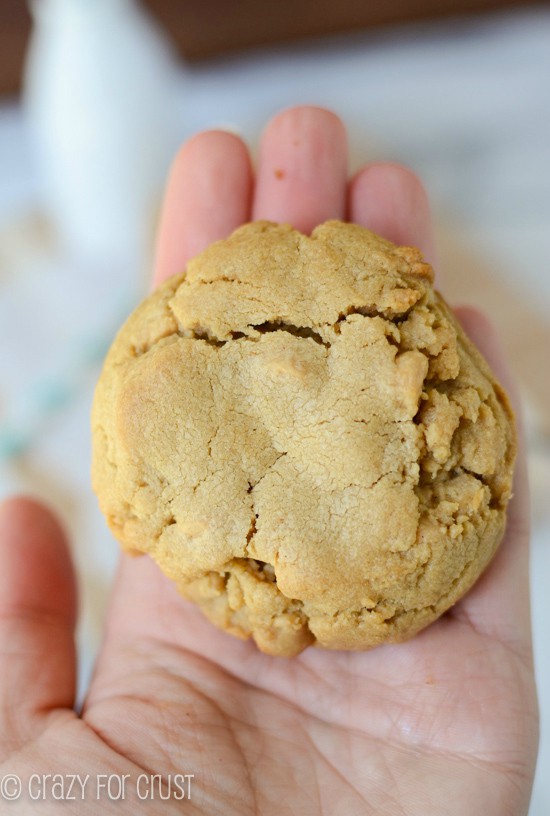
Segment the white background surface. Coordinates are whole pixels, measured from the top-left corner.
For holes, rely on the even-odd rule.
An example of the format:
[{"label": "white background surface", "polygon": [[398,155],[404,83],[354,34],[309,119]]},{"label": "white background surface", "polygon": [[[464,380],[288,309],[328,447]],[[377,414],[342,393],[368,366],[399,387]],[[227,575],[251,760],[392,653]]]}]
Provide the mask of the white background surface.
[{"label": "white background surface", "polygon": [[[550,344],[550,11],[541,8],[505,15],[391,29],[383,33],[354,35],[233,57],[181,72],[174,103],[181,140],[199,129],[224,125],[238,130],[255,150],[262,125],[279,108],[300,102],[327,105],[342,116],[350,131],[352,170],[367,160],[383,158],[405,162],[424,178],[430,194],[438,238],[440,284],[451,301],[485,306],[500,329],[527,402],[530,477],[533,489],[533,555],[534,625],[542,720],[541,752],[530,816],[548,816],[550,810],[550,649],[547,631],[550,620],[550,519],[548,496],[550,480],[550,385],[548,357]],[[21,110],[14,102],[0,107],[0,495],[22,488],[47,499],[57,508],[71,531],[81,581],[83,620],[80,632],[83,679],[88,674],[100,636],[102,614],[118,549],[106,530],[89,485],[89,407],[102,352],[122,318],[147,289],[145,271],[126,260],[101,264],[82,259],[69,261],[58,248],[38,205],[36,176]],[[18,432],[25,441],[17,456],[1,456]]]}]

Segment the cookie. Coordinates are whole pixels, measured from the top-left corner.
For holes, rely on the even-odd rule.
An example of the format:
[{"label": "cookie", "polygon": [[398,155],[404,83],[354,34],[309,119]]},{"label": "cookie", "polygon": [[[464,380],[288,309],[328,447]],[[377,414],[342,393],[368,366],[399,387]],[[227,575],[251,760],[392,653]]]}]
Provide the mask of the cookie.
[{"label": "cookie", "polygon": [[262,221],[246,225],[190,262],[186,273],[172,278],[142,303],[121,329],[109,353],[97,387],[93,409],[93,483],[111,530],[127,551],[149,554],[185,597],[197,603],[213,623],[239,637],[253,637],[261,651],[290,657],[312,644],[333,649],[368,649],[382,643],[406,640],[440,616],[470,588],[488,564],[502,538],[516,447],[513,415],[505,393],[432,284],[433,272],[416,248],[397,247],[362,227],[330,220],[306,236],[288,227]]}]

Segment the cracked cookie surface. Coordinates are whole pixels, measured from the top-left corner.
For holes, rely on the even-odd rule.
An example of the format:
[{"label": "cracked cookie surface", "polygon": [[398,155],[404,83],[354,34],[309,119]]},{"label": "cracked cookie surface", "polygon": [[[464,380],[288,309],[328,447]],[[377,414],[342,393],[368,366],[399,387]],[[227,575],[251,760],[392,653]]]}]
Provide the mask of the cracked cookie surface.
[{"label": "cracked cookie surface", "polygon": [[253,637],[262,651],[292,656],[313,643],[327,648],[364,649],[409,638],[443,613],[470,588],[492,557],[503,534],[515,453],[514,423],[508,399],[440,296],[432,289],[432,271],[415,248],[397,247],[359,226],[331,221],[305,236],[290,228],[262,221],[246,225],[190,262],[186,274],[170,279],[134,312],[119,333],[109,353],[96,392],[93,410],[93,484],[111,529],[126,550],[149,553],[187,598],[194,600],[215,624],[241,637]]}]

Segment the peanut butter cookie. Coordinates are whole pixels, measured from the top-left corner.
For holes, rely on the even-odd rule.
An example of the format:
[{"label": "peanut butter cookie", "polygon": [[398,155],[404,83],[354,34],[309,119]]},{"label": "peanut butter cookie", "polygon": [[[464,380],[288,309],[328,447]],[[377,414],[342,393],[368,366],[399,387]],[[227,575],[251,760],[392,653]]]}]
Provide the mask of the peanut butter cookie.
[{"label": "peanut butter cookie", "polygon": [[185,596],[197,603],[214,624],[240,637],[252,636],[263,652],[291,656],[312,644],[335,649],[362,649],[407,639],[441,615],[471,587],[492,557],[503,535],[516,446],[512,413],[505,393],[432,285],[432,271],[416,248],[398,247],[359,226],[330,221],[305,236],[287,226],[261,222],[246,225],[190,262],[186,273],[169,280],[131,315],[111,347],[97,388],[93,411],[93,483],[110,528],[126,550],[149,553]]}]

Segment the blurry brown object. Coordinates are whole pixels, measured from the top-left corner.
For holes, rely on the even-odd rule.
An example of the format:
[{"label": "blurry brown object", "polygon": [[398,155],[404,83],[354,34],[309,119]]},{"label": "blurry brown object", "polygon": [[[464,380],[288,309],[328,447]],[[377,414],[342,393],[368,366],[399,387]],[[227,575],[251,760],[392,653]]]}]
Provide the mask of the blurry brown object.
[{"label": "blurry brown object", "polygon": [[185,57],[189,59],[203,58],[233,50],[283,41],[287,41],[415,20],[422,20],[474,12],[492,11],[514,6],[528,5],[520,0],[369,0],[278,0],[179,0],[145,0],[145,5],[151,9],[176,40]]},{"label": "blurry brown object", "polygon": [[[249,47],[397,23],[412,20],[419,20],[467,13],[497,10],[508,7],[526,5],[522,0],[378,0],[270,0],[262,3],[258,0],[142,0],[169,32],[185,58],[192,60]],[[30,19],[24,0],[0,0],[0,94],[16,92],[20,86],[24,54],[30,28]]]},{"label": "blurry brown object", "polygon": [[30,29],[30,17],[24,0],[0,0],[0,93],[3,94],[15,92],[19,87],[21,78],[25,49]]}]

